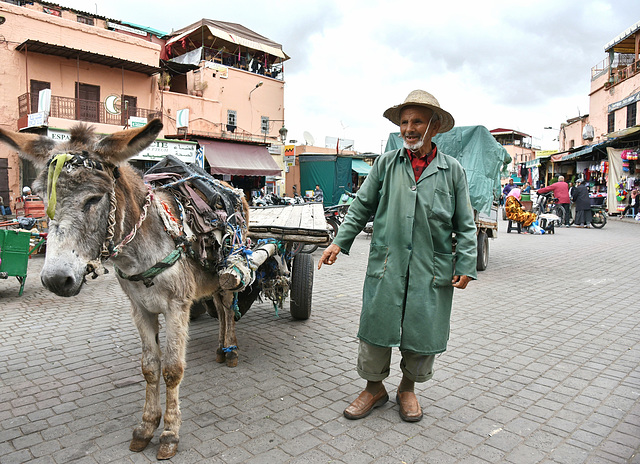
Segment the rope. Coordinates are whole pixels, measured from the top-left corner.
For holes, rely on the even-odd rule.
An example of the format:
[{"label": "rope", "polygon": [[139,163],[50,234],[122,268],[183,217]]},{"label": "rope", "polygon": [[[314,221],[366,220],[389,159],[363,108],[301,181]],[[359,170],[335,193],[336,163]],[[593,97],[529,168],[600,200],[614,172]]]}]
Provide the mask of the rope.
[{"label": "rope", "polygon": [[232,309],[233,309],[236,321],[240,319],[242,316],[239,309],[238,304],[238,293],[234,291],[234,297],[232,305]]}]

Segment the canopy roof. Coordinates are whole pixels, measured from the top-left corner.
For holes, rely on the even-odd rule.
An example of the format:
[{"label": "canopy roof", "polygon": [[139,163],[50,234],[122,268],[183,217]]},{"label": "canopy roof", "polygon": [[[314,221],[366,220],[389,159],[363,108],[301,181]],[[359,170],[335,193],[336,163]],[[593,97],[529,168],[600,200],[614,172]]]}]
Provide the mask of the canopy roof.
[{"label": "canopy roof", "polygon": [[640,21],[636,23],[610,42],[605,46],[605,52],[612,50],[617,53],[630,54],[634,54],[636,49],[635,48],[635,34],[640,31]]},{"label": "canopy roof", "polygon": [[93,63],[116,68],[121,68],[129,71],[142,73],[150,76],[161,71],[159,67],[120,58],[100,54],[78,48],[72,48],[60,45],[43,42],[36,40],[30,39],[23,42],[16,47],[16,51],[30,52],[63,57],[70,59],[78,59],[82,61]]},{"label": "canopy roof", "polygon": [[237,52],[239,47],[251,48],[285,60],[290,59],[283,51],[281,45],[239,24],[207,19],[203,19],[195,23],[171,33],[166,45],[175,44],[183,39],[187,40],[188,46],[179,50],[179,54],[201,46],[220,49],[224,47],[230,52]]},{"label": "canopy roof", "polygon": [[352,170],[356,171],[360,176],[367,176],[371,170],[371,166],[364,161],[365,160],[357,159],[353,159],[352,162]]},{"label": "canopy roof", "polygon": [[199,140],[200,145],[204,146],[205,150],[205,155],[211,167],[211,173],[216,174],[240,175],[249,176],[277,176],[281,175],[281,169],[269,153],[267,147],[247,144],[226,142],[210,140]]}]

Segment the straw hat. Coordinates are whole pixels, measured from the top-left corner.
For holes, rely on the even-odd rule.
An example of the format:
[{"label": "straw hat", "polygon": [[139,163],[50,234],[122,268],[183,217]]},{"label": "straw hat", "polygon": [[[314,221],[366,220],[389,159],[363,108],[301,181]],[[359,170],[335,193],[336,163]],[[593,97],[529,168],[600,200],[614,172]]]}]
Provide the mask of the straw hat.
[{"label": "straw hat", "polygon": [[441,108],[439,103],[433,95],[423,90],[413,90],[407,97],[403,103],[389,108],[382,115],[398,126],[400,125],[400,114],[403,109],[408,106],[418,106],[427,108],[439,115],[441,126],[438,132],[443,133],[448,131],[454,127],[455,121],[451,114]]}]

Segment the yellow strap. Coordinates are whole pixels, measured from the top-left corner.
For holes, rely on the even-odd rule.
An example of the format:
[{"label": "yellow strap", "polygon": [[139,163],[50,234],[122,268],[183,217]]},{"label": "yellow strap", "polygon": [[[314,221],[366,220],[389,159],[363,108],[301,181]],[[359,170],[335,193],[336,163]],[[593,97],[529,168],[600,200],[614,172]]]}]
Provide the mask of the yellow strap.
[{"label": "yellow strap", "polygon": [[56,203],[56,186],[58,178],[63,167],[66,162],[73,158],[73,155],[69,154],[58,154],[52,161],[49,166],[47,188],[48,203],[47,214],[50,219],[54,218]]}]

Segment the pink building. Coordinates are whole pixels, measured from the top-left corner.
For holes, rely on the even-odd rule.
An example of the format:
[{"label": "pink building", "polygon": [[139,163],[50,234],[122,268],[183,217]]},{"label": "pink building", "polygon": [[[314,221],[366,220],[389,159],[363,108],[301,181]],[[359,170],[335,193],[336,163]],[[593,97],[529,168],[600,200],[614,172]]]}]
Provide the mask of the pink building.
[{"label": "pink building", "polygon": [[[64,140],[70,127],[82,120],[95,125],[97,133],[110,133],[143,123],[152,118],[162,118],[164,131],[154,145],[131,161],[143,170],[170,153],[190,162],[200,162],[213,174],[231,181],[246,191],[268,185],[273,189],[281,178],[283,146],[286,130],[284,124],[284,63],[288,58],[280,45],[238,24],[204,20],[169,34],[41,1],[21,7],[0,1],[0,33],[6,45],[0,49],[0,65],[5,72],[0,92],[0,125],[6,129],[33,132]],[[29,163],[19,159],[16,152],[3,145],[0,149],[0,196],[12,207],[23,186],[30,185],[36,175]]]},{"label": "pink building", "polygon": [[490,131],[492,135],[507,151],[512,158],[512,162],[508,166],[510,176],[520,177],[519,166],[528,162],[535,158],[535,151],[532,146],[531,141],[531,136],[525,133],[509,129],[497,128]]},{"label": "pink building", "polygon": [[640,98],[640,63],[639,59],[640,49],[640,20],[605,46],[606,58],[599,64],[593,67],[591,71],[590,112],[590,119],[594,129],[594,136],[593,143],[597,143],[607,140],[607,135],[637,125],[637,103]]}]

